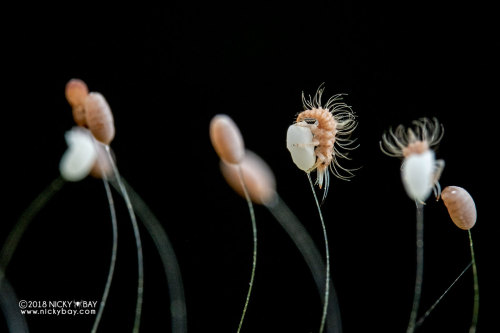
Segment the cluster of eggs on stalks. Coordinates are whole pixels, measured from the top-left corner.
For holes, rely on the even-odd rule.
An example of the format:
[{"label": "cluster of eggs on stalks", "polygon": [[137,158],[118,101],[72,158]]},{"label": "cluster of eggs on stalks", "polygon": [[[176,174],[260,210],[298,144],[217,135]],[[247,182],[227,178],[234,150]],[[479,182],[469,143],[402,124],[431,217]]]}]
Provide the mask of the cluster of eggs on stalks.
[{"label": "cluster of eggs on stalks", "polygon": [[66,84],[65,93],[66,98],[72,109],[73,117],[76,124],[78,126],[67,132],[65,136],[69,147],[60,162],[60,169],[62,177],[69,181],[78,181],[90,174],[95,177],[99,178],[112,175],[112,166],[109,157],[109,146],[115,135],[114,119],[110,108],[106,100],[103,95],[97,92],[89,92],[88,88],[84,81],[77,79],[72,79]]}]

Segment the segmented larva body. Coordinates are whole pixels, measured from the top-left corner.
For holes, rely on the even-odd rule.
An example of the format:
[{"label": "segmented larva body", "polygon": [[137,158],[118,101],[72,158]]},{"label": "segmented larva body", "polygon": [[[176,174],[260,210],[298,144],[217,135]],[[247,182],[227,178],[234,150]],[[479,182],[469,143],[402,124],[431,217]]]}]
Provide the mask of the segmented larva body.
[{"label": "segmented larva body", "polygon": [[467,230],[471,229],[475,225],[477,217],[477,213],[474,201],[468,192],[463,188],[456,186],[448,186],[441,192],[441,197],[447,209],[452,220],[460,229]]},{"label": "segmented larva body", "polygon": [[316,144],[315,153],[317,157],[315,167],[318,173],[325,173],[327,170],[334,157],[334,149],[335,137],[337,132],[336,128],[337,124],[332,114],[328,109],[318,108],[319,109],[314,108],[311,110],[306,110],[300,113],[297,117],[296,122],[307,122],[308,119],[314,119],[317,121],[317,125],[311,126],[311,131]]}]

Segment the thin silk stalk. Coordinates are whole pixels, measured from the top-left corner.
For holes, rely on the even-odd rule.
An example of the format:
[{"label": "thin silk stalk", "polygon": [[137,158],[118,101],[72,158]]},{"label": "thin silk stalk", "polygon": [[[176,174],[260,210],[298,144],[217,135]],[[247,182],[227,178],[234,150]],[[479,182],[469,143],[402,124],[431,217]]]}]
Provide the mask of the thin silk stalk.
[{"label": "thin silk stalk", "polygon": [[329,297],[330,277],[330,266],[329,249],[327,233],[326,228],[320,206],[314,188],[314,186],[309,173],[307,175],[319,214],[323,232],[325,247],[325,255],[326,261],[325,265],[326,267],[325,288],[325,292],[323,304],[323,309],[320,327],[319,332],[322,333],[325,325],[328,306]]},{"label": "thin silk stalk", "polygon": [[241,318],[239,323],[237,332],[239,333],[241,330],[248,306],[254,282],[257,260],[257,229],[255,216],[252,202],[249,195],[246,185],[243,178],[243,172],[241,166],[238,166],[239,176],[248,206],[250,214],[252,226],[253,236],[253,252],[252,267],[251,276],[249,284],[249,288],[247,294]]},{"label": "thin silk stalk", "polygon": [[134,210],[125,187],[122,182],[116,165],[111,155],[109,146],[107,144],[105,148],[113,170],[113,174],[116,180],[121,193],[124,199],[131,221],[133,229],[136,245],[138,270],[137,289],[136,307],[134,320],[133,333],[138,333],[140,329],[140,325],[142,309],[144,280],[143,258],[142,245],[139,228],[136,219]]},{"label": "thin silk stalk", "polygon": [[[172,333],[183,333],[187,332],[187,319],[186,304],[183,283],[179,264],[171,243],[163,227],[157,218],[143,200],[127,182],[122,176],[121,180],[125,187],[135,211],[151,237],[161,258],[165,274],[167,281],[170,299],[170,309],[172,320]],[[119,190],[119,186],[115,179],[111,179],[111,183],[115,189]]]},{"label": "thin silk stalk", "polygon": [[22,308],[16,295],[13,288],[8,280],[4,277],[4,273],[2,269],[0,269],[0,277],[2,280],[0,287],[0,307],[3,313],[6,320],[6,324],[10,332],[23,333],[28,333],[29,331],[27,323],[26,318],[22,312]]},{"label": "thin silk stalk", "polygon": [[473,314],[472,321],[471,325],[469,329],[469,333],[475,333],[477,325],[478,320],[479,306],[479,287],[477,269],[474,251],[472,236],[469,228],[468,233],[470,246],[472,263],[474,283],[474,299]]},{"label": "thin silk stalk", "polygon": [[106,282],[100,304],[91,332],[94,333],[97,331],[107,300],[109,292],[113,278],[117,254],[118,238],[118,230],[116,214],[114,202],[107,178],[103,178],[103,181],[110,209],[111,218],[112,224],[112,236],[113,240],[111,257],[110,261],[110,265]]},{"label": "thin silk stalk", "polygon": [[[38,195],[21,216],[10,233],[0,253],[0,266],[5,271],[24,233],[34,218],[39,212],[62,187],[65,183],[64,179],[60,176],[55,179]],[[0,286],[2,279],[3,273],[0,277]]]},{"label": "thin silk stalk", "polygon": [[62,187],[65,183],[64,179],[60,176],[55,179],[35,198],[21,216],[9,234],[0,253],[0,304],[5,315],[10,332],[28,332],[28,327],[24,316],[19,317],[19,308],[16,295],[11,285],[5,277],[5,272],[16,249],[20,241],[26,230],[34,218],[39,212]]},{"label": "thin silk stalk", "polygon": [[413,304],[409,322],[407,329],[407,333],[413,333],[416,326],[416,322],[421,295],[423,279],[424,257],[424,226],[423,207],[422,203],[417,202],[416,205],[416,250],[417,254],[416,259],[416,271],[415,286]]},{"label": "thin silk stalk", "polygon": [[416,327],[418,327],[423,324],[424,321],[430,314],[443,298],[456,283],[471,266],[472,262],[465,267],[465,268],[451,284],[445,291],[425,313],[416,323]]},{"label": "thin silk stalk", "polygon": [[[264,204],[288,234],[295,244],[301,253],[314,279],[321,301],[324,302],[325,278],[325,269],[324,262],[320,253],[311,237],[305,228],[295,215],[280,197],[276,194],[275,198]],[[327,313],[326,328],[327,332],[332,333],[342,333],[341,317],[336,292],[330,280],[330,298],[328,304],[329,309]]]}]

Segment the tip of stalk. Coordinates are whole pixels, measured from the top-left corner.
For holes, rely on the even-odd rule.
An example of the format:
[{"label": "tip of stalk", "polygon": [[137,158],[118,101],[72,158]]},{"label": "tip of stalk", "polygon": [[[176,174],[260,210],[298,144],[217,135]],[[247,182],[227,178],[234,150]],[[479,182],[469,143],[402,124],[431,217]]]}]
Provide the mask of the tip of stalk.
[{"label": "tip of stalk", "polygon": [[254,153],[248,150],[246,150],[244,157],[240,164],[233,164],[227,163],[221,160],[220,167],[223,175],[228,183],[237,193],[243,197],[245,197],[244,190],[241,183],[239,173],[241,168],[243,179],[249,195],[251,199],[254,203],[267,205],[273,201],[276,195],[276,184],[274,175],[267,163]]}]

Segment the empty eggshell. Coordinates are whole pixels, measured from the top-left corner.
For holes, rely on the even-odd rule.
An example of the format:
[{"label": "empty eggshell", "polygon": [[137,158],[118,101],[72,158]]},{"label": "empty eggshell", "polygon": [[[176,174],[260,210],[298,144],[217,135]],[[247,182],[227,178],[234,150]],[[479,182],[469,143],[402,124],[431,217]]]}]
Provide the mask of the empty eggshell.
[{"label": "empty eggshell", "polygon": [[60,171],[61,175],[65,180],[74,182],[79,181],[86,177],[92,168],[97,158],[97,154],[91,134],[85,129],[79,127],[75,127],[70,131],[66,132],[65,137],[68,147],[68,148],[61,159],[60,164]]},{"label": "empty eggshell", "polygon": [[313,137],[312,133],[309,127],[303,126],[299,123],[289,126],[287,133],[287,147],[290,152],[293,161],[297,166],[300,169],[308,173],[314,166],[316,162],[316,156],[314,150],[314,146],[312,141]]}]

